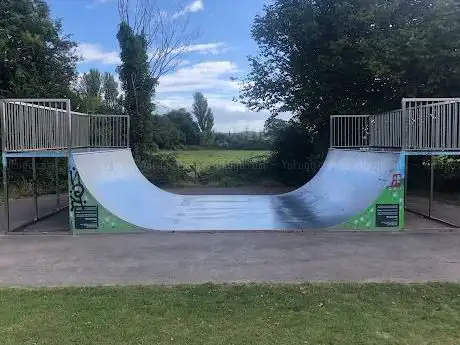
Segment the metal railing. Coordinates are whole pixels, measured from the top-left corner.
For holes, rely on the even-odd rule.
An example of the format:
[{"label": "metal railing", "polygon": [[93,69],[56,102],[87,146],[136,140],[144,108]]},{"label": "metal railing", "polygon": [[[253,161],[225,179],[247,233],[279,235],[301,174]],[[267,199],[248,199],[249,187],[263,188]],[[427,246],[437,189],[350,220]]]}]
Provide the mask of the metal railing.
[{"label": "metal railing", "polygon": [[90,115],[89,128],[90,138],[89,136],[90,147],[98,148],[99,147],[106,147],[121,148],[129,146],[129,116],[113,115]]},{"label": "metal railing", "polygon": [[[372,115],[331,115],[330,146],[342,148],[353,147],[394,148],[408,150],[460,150],[460,98],[410,98],[402,100],[402,108],[388,112]],[[363,120],[367,125],[367,132],[363,128]],[[367,119],[357,121],[356,119]]]},{"label": "metal railing", "polygon": [[359,147],[364,147],[369,145],[369,115],[332,115],[330,125],[330,147],[354,148]]},{"label": "metal railing", "polygon": [[118,148],[129,147],[129,117],[125,115],[110,115],[86,114],[70,111],[70,100],[60,99],[51,99],[9,100],[0,100],[0,115],[2,143],[2,151],[11,152],[46,150],[62,150],[72,148],[85,148],[114,147]]},{"label": "metal railing", "polygon": [[460,99],[438,99],[416,100],[407,100],[404,105],[406,116],[406,125],[407,129],[405,138],[404,147],[409,150],[451,150],[460,148],[460,132],[459,128],[460,124]]},{"label": "metal railing", "polygon": [[392,111],[374,115],[370,115],[370,121],[369,146],[376,147],[396,148],[401,147],[402,143],[402,109]]}]

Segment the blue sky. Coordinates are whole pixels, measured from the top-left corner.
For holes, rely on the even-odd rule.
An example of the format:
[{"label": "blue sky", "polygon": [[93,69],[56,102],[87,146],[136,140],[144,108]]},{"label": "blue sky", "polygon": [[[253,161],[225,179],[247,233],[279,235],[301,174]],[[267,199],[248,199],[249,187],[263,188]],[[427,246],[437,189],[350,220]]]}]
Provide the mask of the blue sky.
[{"label": "blue sky", "polygon": [[[155,101],[162,105],[161,109],[183,107],[190,108],[193,101],[192,94],[198,90],[204,93],[215,114],[215,129],[222,131],[238,131],[248,129],[262,129],[267,113],[253,113],[240,104],[233,102],[232,98],[238,95],[238,83],[230,81],[230,77],[244,77],[248,70],[247,55],[256,54],[257,47],[250,34],[251,25],[256,14],[262,13],[263,7],[270,0],[185,0],[176,2],[165,0],[157,0],[158,7],[170,17],[174,16],[181,20],[187,18],[191,30],[199,29],[199,36],[191,42],[187,49],[190,52],[183,56],[181,64],[173,71],[161,78]],[[119,61],[116,33],[119,20],[117,8],[117,0],[48,0],[53,17],[62,18],[65,33],[72,34],[73,39],[79,43],[79,52],[83,59],[77,67],[82,74],[90,68],[97,68],[103,71],[114,72]]]}]

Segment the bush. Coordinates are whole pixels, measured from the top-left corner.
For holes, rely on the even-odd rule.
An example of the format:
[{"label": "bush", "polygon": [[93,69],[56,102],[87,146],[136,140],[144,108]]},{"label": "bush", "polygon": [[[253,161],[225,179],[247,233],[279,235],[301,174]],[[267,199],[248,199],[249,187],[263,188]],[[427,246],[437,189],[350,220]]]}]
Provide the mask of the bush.
[{"label": "bush", "polygon": [[193,180],[192,172],[190,168],[180,163],[172,153],[154,153],[147,156],[147,158],[141,162],[137,162],[138,167],[147,179],[154,184],[158,186],[173,186],[179,183],[189,182]]},{"label": "bush", "polygon": [[279,131],[274,139],[272,149],[273,153],[269,159],[269,165],[272,170],[273,175],[281,182],[286,185],[293,186],[299,186],[305,183],[315,175],[324,160],[327,151],[322,150],[314,142],[315,135],[299,123],[294,121],[290,121],[289,125]]},{"label": "bush", "polygon": [[251,184],[259,185],[261,181],[268,179],[271,175],[271,170],[265,157],[254,157],[256,158],[247,159],[222,165],[213,165],[208,167],[199,173],[199,183],[205,185],[217,185],[227,187],[233,187]]},{"label": "bush", "polygon": [[460,158],[456,156],[444,156],[442,157],[437,157],[436,161],[435,170],[435,190],[439,192],[448,193],[460,193]]}]

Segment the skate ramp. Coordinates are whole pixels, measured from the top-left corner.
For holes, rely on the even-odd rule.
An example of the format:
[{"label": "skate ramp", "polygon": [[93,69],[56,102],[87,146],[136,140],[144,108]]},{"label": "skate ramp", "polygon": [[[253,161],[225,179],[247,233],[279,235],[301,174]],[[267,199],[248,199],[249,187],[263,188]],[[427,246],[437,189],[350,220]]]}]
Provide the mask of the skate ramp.
[{"label": "skate ramp", "polygon": [[145,230],[184,231],[281,230],[293,230],[319,228],[326,228],[341,224],[364,210],[376,200],[380,194],[391,181],[391,176],[399,161],[400,153],[351,150],[330,150],[324,163],[315,177],[303,186],[291,192],[278,195],[180,195],[164,191],[149,182],[138,169],[129,149],[72,154],[73,163],[85,188],[102,207],[125,222]]}]

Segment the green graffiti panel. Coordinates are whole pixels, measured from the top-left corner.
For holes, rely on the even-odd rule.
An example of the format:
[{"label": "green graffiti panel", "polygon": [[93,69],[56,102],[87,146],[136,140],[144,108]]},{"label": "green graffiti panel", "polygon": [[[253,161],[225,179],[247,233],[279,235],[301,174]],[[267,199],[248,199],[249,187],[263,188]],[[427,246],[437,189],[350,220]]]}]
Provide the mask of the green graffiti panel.
[{"label": "green graffiti panel", "polygon": [[86,188],[79,175],[77,170],[72,166],[69,170],[69,213],[71,229],[74,234],[93,233],[116,233],[141,232],[141,229],[125,221],[114,215],[103,207],[97,201]]},{"label": "green graffiti panel", "polygon": [[[361,213],[353,217],[341,226],[346,229],[367,230],[377,229],[379,230],[386,229],[391,230],[404,228],[404,181],[399,186],[391,187],[385,187],[385,189],[374,203]],[[377,226],[377,220],[379,216],[377,213],[379,206],[390,206],[397,205],[399,210],[398,219],[398,226],[381,227]]]}]

